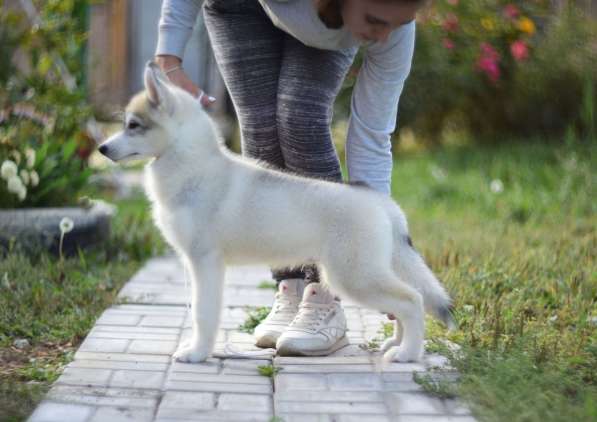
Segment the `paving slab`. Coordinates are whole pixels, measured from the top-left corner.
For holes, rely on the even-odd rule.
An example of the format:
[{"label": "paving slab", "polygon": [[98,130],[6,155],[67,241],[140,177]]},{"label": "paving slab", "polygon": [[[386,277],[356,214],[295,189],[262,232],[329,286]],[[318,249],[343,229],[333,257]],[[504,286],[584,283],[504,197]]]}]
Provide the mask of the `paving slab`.
[{"label": "paving slab", "polygon": [[[240,332],[238,328],[246,319],[249,306],[271,306],[275,290],[258,287],[265,282],[272,284],[270,273],[266,267],[248,266],[234,267],[227,270],[224,304],[213,357],[200,364],[187,364],[172,361],[172,353],[190,334],[191,321],[188,306],[189,289],[182,266],[174,256],[151,259],[122,289],[118,297],[126,302],[112,306],[102,314],[44,400],[29,418],[31,422],[174,421],[202,421],[367,422],[396,421],[469,422],[475,420],[466,404],[456,400],[443,400],[429,396],[413,378],[413,373],[427,373],[436,378],[454,380],[458,375],[443,356],[429,353],[421,363],[383,363],[381,354],[362,347],[365,341],[378,336],[385,317],[377,311],[363,308],[349,300],[342,300],[347,319],[349,345],[329,356],[317,357],[283,357],[244,359],[230,355],[230,346],[239,351],[256,351],[252,335]],[[259,367],[271,365],[279,369],[274,377],[261,376]]]}]

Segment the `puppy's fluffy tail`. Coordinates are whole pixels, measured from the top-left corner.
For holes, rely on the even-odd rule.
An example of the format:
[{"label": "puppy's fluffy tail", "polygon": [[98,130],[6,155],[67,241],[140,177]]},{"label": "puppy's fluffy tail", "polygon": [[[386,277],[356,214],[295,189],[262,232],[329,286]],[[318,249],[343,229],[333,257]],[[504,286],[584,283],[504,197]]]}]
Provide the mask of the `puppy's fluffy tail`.
[{"label": "puppy's fluffy tail", "polygon": [[396,247],[394,249],[394,269],[400,278],[405,282],[418,290],[422,295],[426,311],[444,323],[450,329],[455,329],[457,325],[453,317],[451,299],[443,286],[435,276],[419,254],[414,248],[411,239],[406,232],[406,223],[403,217],[394,226],[394,230]]},{"label": "puppy's fluffy tail", "polygon": [[395,257],[395,269],[402,280],[416,288],[422,295],[426,311],[444,323],[450,329],[456,328],[456,324],[453,318],[451,300],[445,289],[426,264],[422,258],[412,246],[408,235],[396,252]]}]

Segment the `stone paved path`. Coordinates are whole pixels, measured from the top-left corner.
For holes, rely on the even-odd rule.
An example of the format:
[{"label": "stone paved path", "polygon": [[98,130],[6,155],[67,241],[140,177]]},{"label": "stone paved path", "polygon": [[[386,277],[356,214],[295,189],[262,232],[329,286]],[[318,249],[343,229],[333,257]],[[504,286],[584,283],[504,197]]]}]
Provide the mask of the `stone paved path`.
[{"label": "stone paved path", "polygon": [[[172,362],[171,355],[190,329],[183,269],[175,258],[158,258],[150,261],[119,293],[126,304],[114,305],[103,313],[62,375],[30,418],[31,422],[206,421],[347,422],[392,421],[409,422],[474,422],[469,410],[454,400],[442,400],[425,395],[419,385],[413,381],[413,371],[422,372],[445,363],[441,356],[427,356],[422,364],[390,364],[380,370],[379,355],[360,349],[357,345],[376,336],[384,317],[377,312],[360,308],[348,301],[343,302],[348,320],[350,345],[331,356],[318,358],[282,357],[266,360],[229,358],[223,350],[226,342],[241,350],[255,350],[252,336],[237,330],[246,317],[245,306],[271,306],[274,290],[257,288],[260,282],[269,278],[269,271],[260,267],[239,267],[229,269],[226,276],[225,307],[214,357],[201,364],[184,364]],[[259,375],[257,366],[273,364],[281,369],[273,379]]]}]

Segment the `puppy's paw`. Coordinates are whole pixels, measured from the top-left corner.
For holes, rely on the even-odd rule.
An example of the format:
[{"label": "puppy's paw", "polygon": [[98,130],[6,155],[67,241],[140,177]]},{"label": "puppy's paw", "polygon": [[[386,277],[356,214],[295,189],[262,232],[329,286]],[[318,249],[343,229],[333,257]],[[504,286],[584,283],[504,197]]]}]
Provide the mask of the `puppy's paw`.
[{"label": "puppy's paw", "polygon": [[386,352],[391,348],[400,346],[401,340],[398,338],[394,337],[390,337],[383,342],[380,347],[380,351],[382,352]]},{"label": "puppy's paw", "polygon": [[205,361],[208,357],[209,353],[196,346],[195,346],[190,343],[185,343],[179,347],[173,356],[176,361],[186,363],[197,363]]},{"label": "puppy's paw", "polygon": [[422,356],[422,352],[407,349],[403,346],[393,346],[388,349],[384,355],[383,360],[387,362],[416,362],[421,360]]}]

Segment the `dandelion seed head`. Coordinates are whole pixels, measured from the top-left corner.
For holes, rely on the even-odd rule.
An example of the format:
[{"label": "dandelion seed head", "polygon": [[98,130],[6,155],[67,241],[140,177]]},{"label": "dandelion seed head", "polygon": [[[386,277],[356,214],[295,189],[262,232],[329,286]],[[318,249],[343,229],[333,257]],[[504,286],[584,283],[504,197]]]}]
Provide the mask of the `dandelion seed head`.
[{"label": "dandelion seed head", "polygon": [[64,217],[60,222],[59,226],[62,233],[68,233],[73,230],[74,226],[74,224],[73,220],[67,217]]},{"label": "dandelion seed head", "polygon": [[434,167],[431,169],[431,173],[434,179],[435,179],[438,181],[443,181],[447,178],[447,174],[446,173],[442,168],[438,167]]},{"label": "dandelion seed head", "polygon": [[492,181],[491,180],[490,187],[491,192],[498,194],[499,193],[503,192],[504,188],[503,182],[499,179],[496,179]]}]

